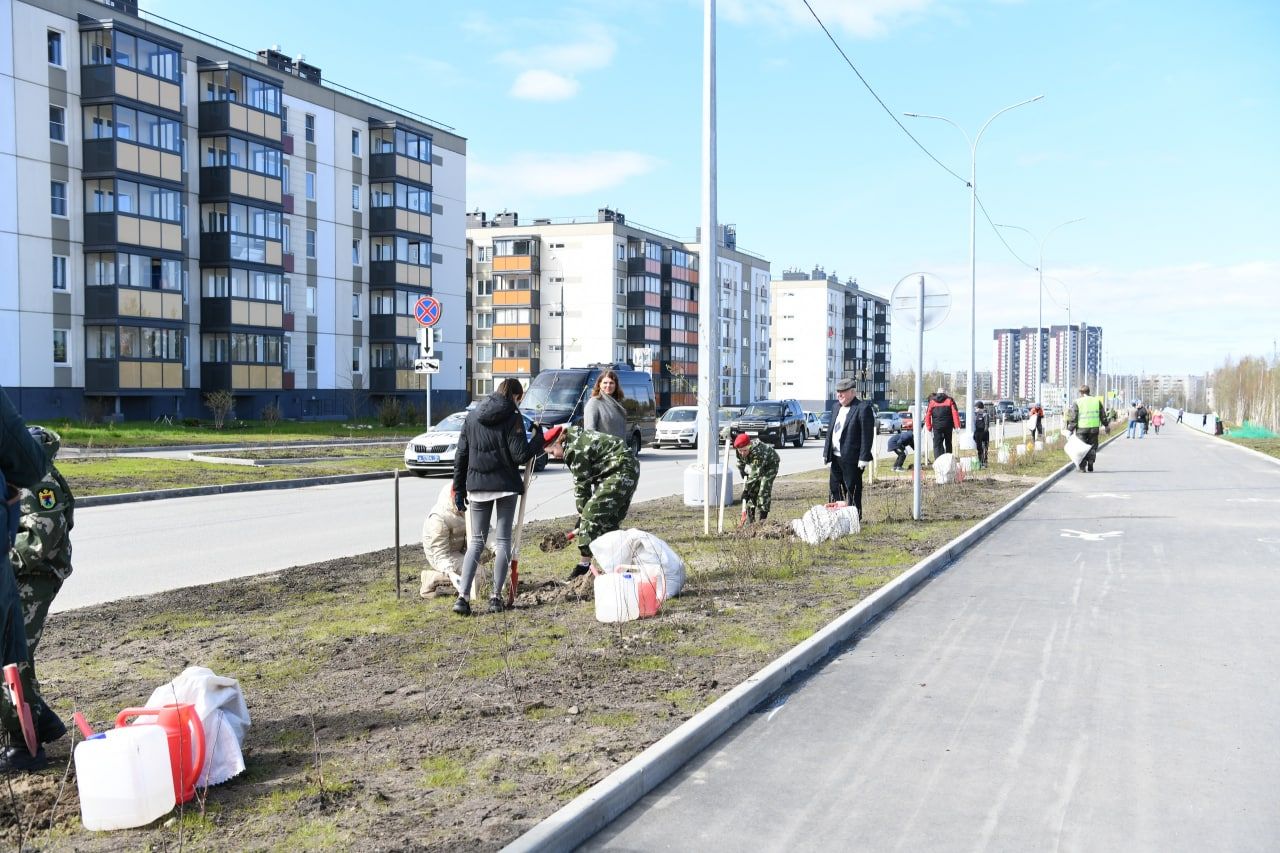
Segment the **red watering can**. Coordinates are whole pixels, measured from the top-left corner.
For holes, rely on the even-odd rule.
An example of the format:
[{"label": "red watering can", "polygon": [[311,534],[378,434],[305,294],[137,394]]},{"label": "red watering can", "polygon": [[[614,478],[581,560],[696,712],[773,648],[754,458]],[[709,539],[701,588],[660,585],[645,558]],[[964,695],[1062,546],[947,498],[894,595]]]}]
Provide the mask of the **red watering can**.
[{"label": "red watering can", "polygon": [[203,726],[191,703],[169,704],[161,708],[127,708],[118,713],[116,720],[116,728],[125,727],[127,718],[155,715],[155,724],[164,729],[167,736],[176,801],[181,804],[189,801],[195,796],[195,787],[205,762],[205,736]]}]

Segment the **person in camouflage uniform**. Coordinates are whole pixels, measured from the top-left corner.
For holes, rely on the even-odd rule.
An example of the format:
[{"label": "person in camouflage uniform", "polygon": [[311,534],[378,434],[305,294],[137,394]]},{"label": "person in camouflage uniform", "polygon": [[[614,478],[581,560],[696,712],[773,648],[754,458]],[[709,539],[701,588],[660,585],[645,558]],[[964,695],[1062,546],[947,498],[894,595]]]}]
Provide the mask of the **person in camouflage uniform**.
[{"label": "person in camouflage uniform", "polygon": [[776,451],[758,439],[753,440],[744,432],[735,438],[733,444],[737,452],[737,465],[740,477],[744,477],[742,522],[764,521],[770,512],[772,487],[779,468],[779,457]]},{"label": "person in camouflage uniform", "polygon": [[639,463],[624,440],[615,436],[572,426],[557,426],[545,431],[546,451],[551,458],[563,460],[574,478],[575,501],[580,521],[574,539],[579,548],[581,559],[570,576],[570,580],[586,574],[590,568],[591,554],[589,546],[593,539],[617,529],[627,513],[638,482]]},{"label": "person in camouflage uniform", "polygon": [[[40,743],[50,743],[65,734],[65,725],[41,698],[34,660],[51,604],[65,580],[72,572],[69,533],[73,525],[74,498],[66,481],[53,463],[60,446],[60,436],[54,431],[35,426],[29,428],[31,436],[42,446],[49,464],[46,476],[31,488],[23,489],[20,496],[20,517],[15,541],[8,554],[21,601],[28,651],[28,660],[19,664],[25,698],[30,707]],[[16,739],[21,739],[21,729],[17,717],[6,703],[2,713],[4,728]]]}]

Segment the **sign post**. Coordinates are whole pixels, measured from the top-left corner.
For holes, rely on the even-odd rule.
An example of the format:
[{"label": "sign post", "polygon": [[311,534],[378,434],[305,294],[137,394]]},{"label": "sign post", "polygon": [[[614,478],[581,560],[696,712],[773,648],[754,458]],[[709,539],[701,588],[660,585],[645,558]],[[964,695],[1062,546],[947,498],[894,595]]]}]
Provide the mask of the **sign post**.
[{"label": "sign post", "polygon": [[432,425],[431,412],[431,375],[440,371],[440,360],[434,358],[435,326],[442,317],[442,307],[440,302],[432,296],[425,295],[419,297],[414,307],[414,316],[420,327],[418,337],[420,357],[415,361],[415,372],[426,375],[426,390],[425,410],[426,430],[430,430]]}]

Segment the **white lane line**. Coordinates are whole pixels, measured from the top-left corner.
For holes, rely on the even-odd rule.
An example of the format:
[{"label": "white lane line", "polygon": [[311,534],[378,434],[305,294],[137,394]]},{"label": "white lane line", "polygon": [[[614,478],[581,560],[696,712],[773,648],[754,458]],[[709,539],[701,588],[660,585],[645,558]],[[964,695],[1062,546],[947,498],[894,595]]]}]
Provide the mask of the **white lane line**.
[{"label": "white lane line", "polygon": [[1100,533],[1094,533],[1070,529],[1062,529],[1061,536],[1065,538],[1078,538],[1087,541],[1102,541],[1105,539],[1123,535],[1123,531],[1111,531]]}]

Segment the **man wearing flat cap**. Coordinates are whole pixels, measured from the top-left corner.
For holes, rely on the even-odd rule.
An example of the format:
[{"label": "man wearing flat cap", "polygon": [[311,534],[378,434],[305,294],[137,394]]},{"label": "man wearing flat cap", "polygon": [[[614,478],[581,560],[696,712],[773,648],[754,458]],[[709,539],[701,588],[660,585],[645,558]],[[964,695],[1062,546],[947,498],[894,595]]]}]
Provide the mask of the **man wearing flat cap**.
[{"label": "man wearing flat cap", "polygon": [[869,403],[856,397],[854,380],[847,377],[839,380],[835,386],[836,404],[830,415],[830,428],[826,437],[823,454],[824,463],[830,463],[829,490],[831,501],[844,501],[858,510],[859,519],[863,519],[862,502],[862,470],[874,460],[872,455],[875,432],[874,414]]}]

